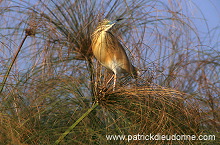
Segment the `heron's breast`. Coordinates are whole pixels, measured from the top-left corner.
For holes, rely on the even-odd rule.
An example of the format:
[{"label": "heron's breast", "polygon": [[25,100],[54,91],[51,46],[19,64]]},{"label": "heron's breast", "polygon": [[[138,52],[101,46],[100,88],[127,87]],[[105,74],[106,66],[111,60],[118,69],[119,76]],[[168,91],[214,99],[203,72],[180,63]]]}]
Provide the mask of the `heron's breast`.
[{"label": "heron's breast", "polygon": [[109,50],[109,46],[107,44],[106,40],[104,39],[105,38],[100,36],[94,43],[93,41],[93,47],[92,45],[93,52],[96,58],[103,63],[107,58],[108,56],[109,58],[112,54],[113,53]]}]

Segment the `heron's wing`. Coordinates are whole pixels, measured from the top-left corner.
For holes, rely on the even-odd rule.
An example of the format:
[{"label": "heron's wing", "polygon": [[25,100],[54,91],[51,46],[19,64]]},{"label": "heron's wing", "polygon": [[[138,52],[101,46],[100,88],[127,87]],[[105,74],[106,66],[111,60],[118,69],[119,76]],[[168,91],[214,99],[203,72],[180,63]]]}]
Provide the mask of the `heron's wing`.
[{"label": "heron's wing", "polygon": [[133,74],[134,70],[134,68],[132,64],[130,62],[127,55],[125,50],[124,48],[118,39],[118,38],[115,37],[112,33],[108,32],[107,32],[108,34],[106,36],[106,47],[107,51],[111,57],[116,59],[117,62],[118,60],[119,65],[123,71],[124,69],[125,71],[126,72],[132,74]]}]

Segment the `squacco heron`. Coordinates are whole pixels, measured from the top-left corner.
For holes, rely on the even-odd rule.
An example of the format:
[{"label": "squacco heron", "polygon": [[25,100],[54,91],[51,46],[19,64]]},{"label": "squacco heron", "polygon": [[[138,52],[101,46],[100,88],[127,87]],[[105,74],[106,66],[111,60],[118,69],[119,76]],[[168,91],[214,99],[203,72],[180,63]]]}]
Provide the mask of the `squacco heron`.
[{"label": "squacco heron", "polygon": [[113,90],[115,90],[116,83],[117,79],[117,75],[121,73],[125,74],[125,73],[129,74],[133,77],[137,78],[137,71],[135,67],[133,66],[129,60],[123,47],[117,38],[112,34],[111,29],[118,21],[122,20],[123,19],[118,19],[114,21],[110,21],[106,19],[103,20],[103,21],[99,23],[98,27],[95,30],[92,35],[92,49],[93,53],[96,58],[102,65],[111,70],[115,73],[114,74],[108,82],[114,77]]}]

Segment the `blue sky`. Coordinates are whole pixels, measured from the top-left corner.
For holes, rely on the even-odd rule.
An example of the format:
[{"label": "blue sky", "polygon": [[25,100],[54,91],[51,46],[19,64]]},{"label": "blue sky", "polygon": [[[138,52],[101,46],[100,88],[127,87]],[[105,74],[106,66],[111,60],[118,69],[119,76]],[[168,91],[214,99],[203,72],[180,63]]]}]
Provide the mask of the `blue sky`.
[{"label": "blue sky", "polygon": [[[220,7],[220,0],[182,0],[188,7],[188,8],[192,14],[193,15],[191,17],[196,19],[193,19],[194,23],[195,21],[196,29],[197,27],[200,34],[200,36],[204,36],[208,34],[209,31],[217,27],[219,27],[219,29],[215,29],[215,35],[211,35],[209,39],[205,40],[207,42],[203,42],[206,44],[212,46],[218,46],[218,45],[220,38]],[[216,47],[216,49],[220,49],[217,47]],[[210,39],[212,40],[210,43]],[[17,0],[15,0],[16,3]],[[17,2],[20,3],[20,1]]]},{"label": "blue sky", "polygon": [[[194,11],[194,16],[198,19],[194,19],[196,26],[201,34],[200,36],[206,35],[208,32],[209,31],[214,30],[212,33],[215,33],[214,36],[211,34],[210,39],[212,39],[212,43],[218,43],[220,38],[220,0],[191,0],[191,3],[195,3],[195,5],[191,7],[193,8],[196,4],[197,8]],[[217,45],[215,44],[210,44],[213,45]],[[219,29],[214,29],[217,28]],[[205,22],[204,20],[205,18]]]},{"label": "blue sky", "polygon": [[[198,6],[205,17],[210,28],[215,28],[213,27],[219,26],[220,22],[220,0],[195,0],[191,1],[193,2]],[[196,13],[198,16],[202,16],[200,12],[196,11],[198,12]]]}]

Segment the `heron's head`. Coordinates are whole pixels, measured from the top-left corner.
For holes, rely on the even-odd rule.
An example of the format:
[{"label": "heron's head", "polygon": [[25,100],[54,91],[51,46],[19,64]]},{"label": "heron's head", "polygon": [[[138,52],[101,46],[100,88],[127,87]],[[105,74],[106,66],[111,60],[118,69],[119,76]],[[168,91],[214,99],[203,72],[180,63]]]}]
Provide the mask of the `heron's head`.
[{"label": "heron's head", "polygon": [[121,19],[117,19],[113,21],[110,21],[106,19],[104,19],[101,23],[100,21],[98,28],[102,29],[102,31],[107,31],[113,27],[118,21],[123,20]]}]

